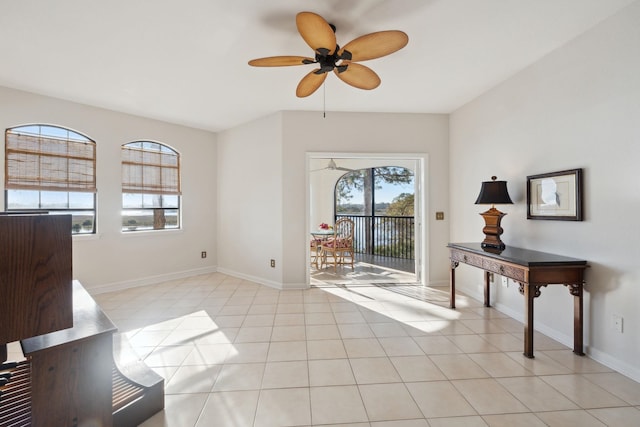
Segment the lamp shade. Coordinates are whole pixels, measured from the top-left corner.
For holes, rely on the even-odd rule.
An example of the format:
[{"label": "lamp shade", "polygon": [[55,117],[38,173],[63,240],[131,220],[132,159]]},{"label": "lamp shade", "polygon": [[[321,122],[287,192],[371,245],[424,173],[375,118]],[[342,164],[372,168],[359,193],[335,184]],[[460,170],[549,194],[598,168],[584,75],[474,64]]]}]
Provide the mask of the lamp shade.
[{"label": "lamp shade", "polygon": [[497,176],[491,176],[492,181],[486,181],[482,182],[481,190],[475,204],[513,204],[513,203],[508,193],[506,181],[497,181]]}]

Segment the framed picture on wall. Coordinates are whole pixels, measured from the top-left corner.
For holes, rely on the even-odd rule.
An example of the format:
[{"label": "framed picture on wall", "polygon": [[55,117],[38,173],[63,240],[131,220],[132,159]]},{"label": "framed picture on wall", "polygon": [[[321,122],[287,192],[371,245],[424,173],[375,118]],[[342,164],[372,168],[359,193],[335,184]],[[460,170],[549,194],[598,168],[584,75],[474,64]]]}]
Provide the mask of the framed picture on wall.
[{"label": "framed picture on wall", "polygon": [[527,219],[551,220],[582,221],[582,168],[529,176],[527,176]]}]

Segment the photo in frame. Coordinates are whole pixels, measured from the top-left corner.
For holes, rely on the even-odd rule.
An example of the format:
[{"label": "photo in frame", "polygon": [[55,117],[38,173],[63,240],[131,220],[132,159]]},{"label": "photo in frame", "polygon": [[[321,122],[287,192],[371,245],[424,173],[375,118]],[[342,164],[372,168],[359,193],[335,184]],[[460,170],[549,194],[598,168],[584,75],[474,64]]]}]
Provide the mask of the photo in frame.
[{"label": "photo in frame", "polygon": [[528,176],[527,177],[527,219],[581,221],[583,217],[582,206],[582,168]]}]

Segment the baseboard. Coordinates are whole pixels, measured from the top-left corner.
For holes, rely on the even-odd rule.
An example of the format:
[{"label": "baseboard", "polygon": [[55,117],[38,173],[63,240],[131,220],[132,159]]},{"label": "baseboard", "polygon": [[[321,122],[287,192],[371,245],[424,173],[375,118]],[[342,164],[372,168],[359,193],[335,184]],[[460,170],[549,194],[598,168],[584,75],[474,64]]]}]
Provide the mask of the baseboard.
[{"label": "baseboard", "polygon": [[[584,351],[593,360],[635,381],[640,382],[640,369],[616,358],[606,353],[589,346],[585,346]],[[534,330],[543,334],[553,339],[570,348],[573,348],[573,337],[562,333],[555,329],[534,320]],[[524,314],[499,303],[494,303],[493,307],[500,312],[520,322],[524,322]],[[476,292],[470,292],[466,287],[463,289],[459,289],[459,291],[474,299],[480,301],[484,301],[484,295]]]},{"label": "baseboard", "polygon": [[280,290],[308,289],[309,285],[303,283],[297,284],[296,283],[292,284],[291,283],[285,284],[260,277],[250,275],[233,270],[227,269],[220,266],[217,271],[221,273],[226,274],[230,276],[246,280]]},{"label": "baseboard", "polygon": [[[449,281],[447,280],[441,280],[437,281],[429,281],[429,283],[425,286],[432,287],[449,287]],[[423,279],[423,283],[425,282]]]},{"label": "baseboard", "polygon": [[640,370],[637,366],[633,366],[616,358],[615,358],[608,354],[591,347],[586,352],[592,359],[628,377],[637,382],[640,382]]},{"label": "baseboard", "polygon": [[[573,337],[559,332],[559,331],[546,325],[536,321],[534,317],[534,330],[541,333],[572,349],[574,344]],[[497,310],[520,322],[524,322],[524,314],[499,303],[494,303],[493,307]]]},{"label": "baseboard", "polygon": [[210,267],[201,268],[160,275],[149,276],[137,279],[110,283],[85,288],[93,295],[117,291],[160,283],[172,280],[180,279],[205,274],[215,273],[217,270],[215,266]]},{"label": "baseboard", "polygon": [[[555,329],[537,321],[534,317],[534,330],[541,333],[570,348],[573,348],[573,337],[562,333]],[[493,308],[517,321],[524,323],[524,314],[498,302],[493,302],[492,304]],[[478,301],[483,302],[484,300],[484,294],[477,292],[471,292],[466,287],[462,289],[457,288],[457,290]]]},{"label": "baseboard", "polygon": [[234,277],[260,284],[265,285],[277,289],[282,290],[282,283],[265,279],[260,277],[250,275],[233,270],[221,267],[218,267],[218,272]]},{"label": "baseboard", "polygon": [[[585,346],[584,351],[591,359],[608,367],[640,383],[640,370],[637,366],[633,366],[614,357],[606,353],[589,346]],[[553,339],[570,348],[573,348],[573,337],[560,333],[556,330],[546,325],[538,323],[535,322],[534,329],[539,332]],[[495,304],[494,308],[499,311],[518,321],[523,322],[523,314],[507,307],[501,304]]]},{"label": "baseboard", "polygon": [[91,294],[95,295],[155,284],[167,281],[191,277],[204,274],[208,274],[218,272],[234,277],[271,287],[279,290],[300,289],[308,289],[310,285],[303,283],[297,283],[284,285],[279,282],[272,281],[259,277],[224,268],[212,266],[205,268],[189,270],[161,275],[149,276],[132,280],[109,283],[86,288]]},{"label": "baseboard", "polygon": [[285,285],[283,285],[283,290],[302,290],[309,289],[311,286],[309,284],[303,283],[289,283]]}]

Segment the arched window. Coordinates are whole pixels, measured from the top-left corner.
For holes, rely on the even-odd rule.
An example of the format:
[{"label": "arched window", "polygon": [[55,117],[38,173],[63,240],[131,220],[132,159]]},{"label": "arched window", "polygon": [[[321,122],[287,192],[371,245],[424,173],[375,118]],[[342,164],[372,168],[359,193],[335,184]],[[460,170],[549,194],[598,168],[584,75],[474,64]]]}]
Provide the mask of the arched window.
[{"label": "arched window", "polygon": [[149,141],[137,141],[122,145],[122,231],[135,231],[169,229],[176,229],[180,227],[180,156],[178,152],[161,143]]},{"label": "arched window", "polygon": [[11,211],[47,211],[52,214],[72,214],[72,233],[77,234],[96,233],[96,180],[95,176],[96,158],[96,143],[86,136],[68,129],[52,125],[34,124],[7,129],[5,133],[5,192],[6,210]]}]

